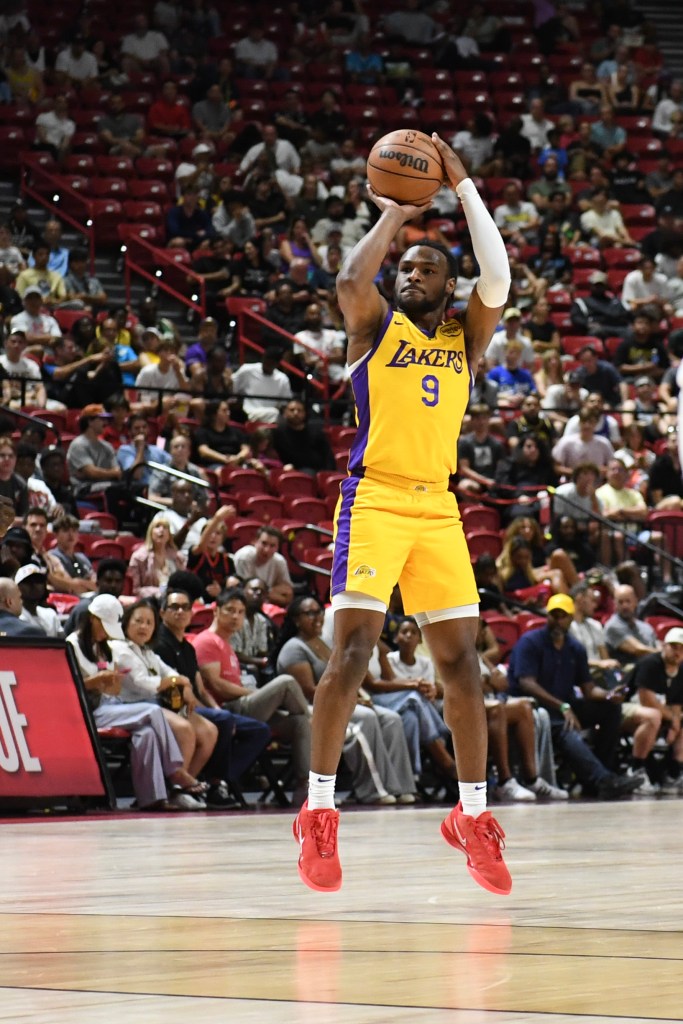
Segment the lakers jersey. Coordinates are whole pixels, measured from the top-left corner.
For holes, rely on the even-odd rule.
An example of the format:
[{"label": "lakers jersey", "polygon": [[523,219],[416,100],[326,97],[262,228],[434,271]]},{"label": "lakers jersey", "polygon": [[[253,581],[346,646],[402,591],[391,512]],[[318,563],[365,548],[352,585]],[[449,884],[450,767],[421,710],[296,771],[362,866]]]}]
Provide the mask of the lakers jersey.
[{"label": "lakers jersey", "polygon": [[440,325],[432,336],[426,334],[403,313],[390,309],[369,353],[352,367],[351,378],[355,398],[358,429],[349,457],[349,473],[361,476],[367,468],[386,474],[428,482],[443,482],[456,471],[458,435],[469,398],[473,377],[467,362],[463,329],[459,320],[450,320]]}]

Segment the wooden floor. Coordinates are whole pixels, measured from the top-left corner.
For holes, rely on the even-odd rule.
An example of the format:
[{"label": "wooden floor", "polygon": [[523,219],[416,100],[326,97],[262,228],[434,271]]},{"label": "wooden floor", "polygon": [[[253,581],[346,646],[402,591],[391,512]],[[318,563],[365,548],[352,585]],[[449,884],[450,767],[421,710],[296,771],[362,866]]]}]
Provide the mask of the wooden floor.
[{"label": "wooden floor", "polygon": [[342,812],[341,845],[345,879],[340,893],[326,895],[309,892],[298,880],[290,814],[275,813],[23,821],[0,824],[0,1020],[24,1024],[215,1024],[565,1024],[612,1024],[683,1019],[683,802],[673,800],[501,808],[497,814],[508,835],[508,861],[515,881],[511,897],[494,897],[475,885],[464,869],[464,858],[445,844],[438,833],[443,809],[380,809]]}]

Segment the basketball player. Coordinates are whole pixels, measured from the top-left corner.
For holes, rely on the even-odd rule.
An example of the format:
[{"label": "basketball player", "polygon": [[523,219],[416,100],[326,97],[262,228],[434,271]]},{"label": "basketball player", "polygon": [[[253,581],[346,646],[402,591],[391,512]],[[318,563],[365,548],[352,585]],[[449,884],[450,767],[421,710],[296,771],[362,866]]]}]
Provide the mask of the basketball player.
[{"label": "basketball player", "polygon": [[432,242],[413,244],[400,258],[392,308],[373,284],[396,231],[430,206],[399,205],[368,190],[382,217],[347,257],[337,279],[337,291],[349,341],[348,360],[359,422],[337,508],[332,590],[334,641],[329,663],[317,687],[314,701],[309,796],[293,825],[300,846],[299,873],[305,884],[318,891],[336,891],[343,877],[337,851],[338,812],[334,808],[335,775],[347,727],[371,653],[380,636],[392,588],[398,580],[406,614],[416,616],[444,686],[444,717],[453,735],[461,800],[440,827],[446,841],[466,854],[469,873],[483,887],[494,893],[509,894],[512,881],[502,857],[504,833],[486,807],[487,728],[475,644],[478,620],[478,594],[455,497],[448,489],[449,476],[455,472],[458,437],[478,361],[489,343],[510,289],[510,270],[502,238],[460,159],[435,133],[432,137],[443,159],[447,179],[462,203],[481,275],[460,320],[444,319],[456,284],[456,265],[448,250]]}]

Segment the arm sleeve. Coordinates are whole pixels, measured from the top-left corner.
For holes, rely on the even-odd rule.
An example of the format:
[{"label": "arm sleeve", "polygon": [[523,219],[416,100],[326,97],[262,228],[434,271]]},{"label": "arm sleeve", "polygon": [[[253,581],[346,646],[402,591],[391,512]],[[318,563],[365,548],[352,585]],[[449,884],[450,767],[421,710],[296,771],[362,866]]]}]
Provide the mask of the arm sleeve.
[{"label": "arm sleeve", "polygon": [[455,191],[462,204],[470,233],[475,257],[482,273],[475,287],[484,305],[493,308],[503,306],[507,300],[511,281],[508,257],[503,240],[490,214],[486,208],[471,178],[466,178],[457,186]]}]

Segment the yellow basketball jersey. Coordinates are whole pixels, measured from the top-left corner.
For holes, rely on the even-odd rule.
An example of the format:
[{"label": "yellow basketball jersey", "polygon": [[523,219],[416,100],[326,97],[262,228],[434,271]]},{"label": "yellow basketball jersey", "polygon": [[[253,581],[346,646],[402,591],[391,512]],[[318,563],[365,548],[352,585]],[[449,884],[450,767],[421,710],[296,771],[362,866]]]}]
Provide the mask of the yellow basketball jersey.
[{"label": "yellow basketball jersey", "polygon": [[427,482],[444,482],[456,470],[458,437],[472,386],[472,375],[466,358],[463,328],[458,320],[450,320],[440,325],[432,337],[426,334],[401,312],[389,309],[386,319],[368,355],[354,365],[351,375],[357,413],[358,431],[352,447],[349,462],[349,472],[360,476],[367,469],[390,475]]}]

